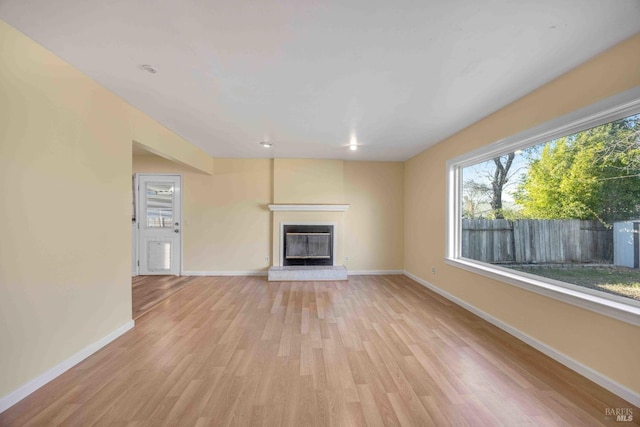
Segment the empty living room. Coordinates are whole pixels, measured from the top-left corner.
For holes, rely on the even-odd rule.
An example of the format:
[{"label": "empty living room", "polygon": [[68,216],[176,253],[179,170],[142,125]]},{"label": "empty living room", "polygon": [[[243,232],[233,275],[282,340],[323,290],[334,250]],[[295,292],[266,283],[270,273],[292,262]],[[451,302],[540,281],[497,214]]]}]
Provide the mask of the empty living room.
[{"label": "empty living room", "polygon": [[619,426],[640,424],[640,4],[639,0],[411,1],[198,1],[128,2],[5,0],[0,2],[0,417],[0,426],[497,426]]}]

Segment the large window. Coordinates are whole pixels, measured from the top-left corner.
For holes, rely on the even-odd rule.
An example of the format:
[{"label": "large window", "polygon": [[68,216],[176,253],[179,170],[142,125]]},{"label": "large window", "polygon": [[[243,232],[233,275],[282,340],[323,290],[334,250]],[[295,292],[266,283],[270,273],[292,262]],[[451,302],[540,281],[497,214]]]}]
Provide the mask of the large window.
[{"label": "large window", "polygon": [[449,162],[449,194],[448,259],[451,263],[542,293],[640,324],[640,100],[635,93],[621,96],[460,157]]}]

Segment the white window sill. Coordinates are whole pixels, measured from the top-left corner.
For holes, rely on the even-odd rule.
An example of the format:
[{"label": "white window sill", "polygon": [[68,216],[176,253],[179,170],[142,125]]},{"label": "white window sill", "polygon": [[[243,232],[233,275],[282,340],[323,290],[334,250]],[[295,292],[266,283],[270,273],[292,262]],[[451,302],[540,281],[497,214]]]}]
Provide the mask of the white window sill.
[{"label": "white window sill", "polygon": [[550,279],[542,278],[538,276],[468,259],[462,259],[444,258],[447,264],[503,282],[564,302],[601,314],[635,325],[640,327],[640,304],[636,301],[614,295],[600,296],[600,292]]}]

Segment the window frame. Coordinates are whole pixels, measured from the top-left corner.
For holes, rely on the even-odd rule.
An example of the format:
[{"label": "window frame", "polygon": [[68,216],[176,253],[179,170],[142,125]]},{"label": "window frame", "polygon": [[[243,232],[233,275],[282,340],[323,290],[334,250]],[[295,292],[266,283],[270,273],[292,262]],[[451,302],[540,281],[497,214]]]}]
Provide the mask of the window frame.
[{"label": "window frame", "polygon": [[565,302],[629,323],[640,326],[640,301],[607,293],[490,264],[461,256],[462,218],[462,169],[514,151],[523,149],[561,137],[573,134],[629,116],[640,113],[640,86],[633,89],[603,100],[532,128],[448,160],[446,165],[447,175],[446,249],[445,262],[450,265]]}]

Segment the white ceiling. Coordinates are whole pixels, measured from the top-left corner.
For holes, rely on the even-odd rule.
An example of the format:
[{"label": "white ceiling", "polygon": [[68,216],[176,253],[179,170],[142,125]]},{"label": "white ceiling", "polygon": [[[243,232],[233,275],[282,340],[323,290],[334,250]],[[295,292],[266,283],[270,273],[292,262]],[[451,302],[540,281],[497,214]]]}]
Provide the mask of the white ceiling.
[{"label": "white ceiling", "polygon": [[[640,30],[640,0],[417,0],[413,1],[347,0],[337,1],[281,0],[222,1],[216,0],[0,0],[0,17],[152,117],[215,157],[284,157],[374,160],[405,160],[529,92]],[[352,134],[357,138],[360,149],[354,152],[346,149]],[[152,75],[139,68],[146,63],[159,69]],[[258,143],[267,139],[275,145],[268,151]]]}]

